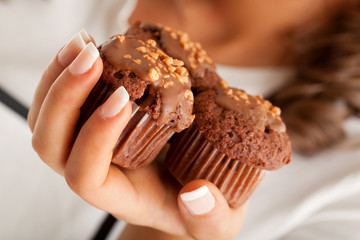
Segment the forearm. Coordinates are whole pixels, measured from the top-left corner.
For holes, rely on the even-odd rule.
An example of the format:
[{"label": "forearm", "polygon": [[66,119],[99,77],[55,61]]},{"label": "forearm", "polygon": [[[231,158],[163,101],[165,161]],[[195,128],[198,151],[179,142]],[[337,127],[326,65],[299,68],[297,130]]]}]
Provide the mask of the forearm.
[{"label": "forearm", "polygon": [[124,230],[119,237],[118,240],[136,240],[140,239],[155,240],[191,240],[192,238],[177,236],[169,234],[147,227],[139,226],[128,224],[125,228]]}]

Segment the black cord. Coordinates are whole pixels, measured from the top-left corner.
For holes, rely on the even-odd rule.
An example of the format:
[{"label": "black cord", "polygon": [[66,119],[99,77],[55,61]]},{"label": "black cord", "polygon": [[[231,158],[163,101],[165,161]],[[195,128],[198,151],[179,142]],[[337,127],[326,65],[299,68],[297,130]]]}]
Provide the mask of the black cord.
[{"label": "black cord", "polygon": [[14,98],[0,87],[0,102],[2,102],[9,108],[17,113],[26,120],[27,119],[28,111],[29,111],[27,107],[20,102]]},{"label": "black cord", "polygon": [[102,240],[106,239],[106,238],[113,227],[117,220],[117,219],[112,216],[113,215],[108,214],[107,215],[94,237],[93,236],[92,240]]},{"label": "black cord", "polygon": [[[0,87],[0,102],[4,103],[6,106],[18,114],[26,121],[27,117],[29,109],[24,105]],[[117,219],[116,219],[111,215],[107,213],[107,214],[95,235],[92,239],[95,240],[102,240],[106,239],[114,224],[116,223]]]}]

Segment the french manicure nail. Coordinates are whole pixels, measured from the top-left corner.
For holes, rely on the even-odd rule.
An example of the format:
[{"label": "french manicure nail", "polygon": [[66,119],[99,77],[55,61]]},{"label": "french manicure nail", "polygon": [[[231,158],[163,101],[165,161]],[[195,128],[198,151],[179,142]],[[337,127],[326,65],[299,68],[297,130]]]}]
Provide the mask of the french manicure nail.
[{"label": "french manicure nail", "polygon": [[123,86],[121,86],[115,91],[103,105],[101,109],[101,112],[104,117],[105,118],[109,118],[113,117],[119,113],[124,107],[129,100],[129,96],[126,90]]},{"label": "french manicure nail", "polygon": [[80,32],[81,37],[82,37],[86,44],[87,43],[88,43],[92,41],[90,37],[86,31],[84,30],[86,29],[82,29]]},{"label": "french manicure nail", "polygon": [[92,67],[96,60],[99,56],[99,52],[98,50],[92,42],[91,42],[86,45],[86,46],[80,53],[76,58],[70,65],[69,67],[69,71],[75,75],[80,75],[85,73],[90,70],[91,66]]},{"label": "french manicure nail", "polygon": [[86,47],[86,45],[82,37],[81,32],[79,32],[69,41],[59,53],[58,56],[58,60],[61,65],[65,67],[69,65],[76,57],[80,51]]},{"label": "french manicure nail", "polygon": [[207,213],[211,211],[215,206],[215,200],[213,196],[209,190],[207,186],[203,186],[199,188],[190,192],[188,192],[180,194],[180,197],[183,202],[188,210],[193,214],[196,215],[202,215]]}]

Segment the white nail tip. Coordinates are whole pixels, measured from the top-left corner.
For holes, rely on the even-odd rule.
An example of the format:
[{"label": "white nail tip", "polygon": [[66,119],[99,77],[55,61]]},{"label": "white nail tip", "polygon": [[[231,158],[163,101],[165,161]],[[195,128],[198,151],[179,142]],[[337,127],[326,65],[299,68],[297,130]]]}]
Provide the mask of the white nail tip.
[{"label": "white nail tip", "polygon": [[90,37],[85,30],[86,29],[82,29],[80,32],[80,34],[84,41],[87,43],[91,42],[91,38]]},{"label": "white nail tip", "polygon": [[73,54],[76,54],[77,50],[73,49],[77,47],[79,49],[78,52],[86,47],[86,45],[80,33],[77,33],[64,47],[59,53],[58,55],[58,59],[60,63],[64,66],[66,66],[71,63],[71,61],[77,56]]},{"label": "white nail tip", "polygon": [[192,201],[203,197],[210,192],[207,186],[203,186],[193,191],[184,193],[180,195],[180,198],[184,201]]},{"label": "white nail tip", "polygon": [[124,87],[123,86],[119,87],[116,91],[117,93],[125,104],[129,101],[129,97],[128,93]]},{"label": "white nail tip", "polygon": [[115,116],[122,110],[129,100],[129,96],[127,92],[123,86],[121,86],[115,91],[105,103],[102,107],[101,112],[105,119],[114,117]]},{"label": "white nail tip", "polygon": [[99,52],[95,45],[91,42],[89,44],[88,42],[87,49],[88,51],[92,56],[95,61],[99,56]]},{"label": "white nail tip", "polygon": [[181,194],[180,197],[186,207],[192,214],[197,215],[201,215],[205,214],[209,212],[213,209],[215,208],[215,199],[214,197],[209,190],[207,186],[203,186],[193,191]]},{"label": "white nail tip", "polygon": [[98,50],[92,42],[90,42],[80,53],[72,63],[71,63],[69,67],[69,71],[74,74],[83,74],[89,70],[92,67],[96,60],[99,56],[99,52]]},{"label": "white nail tip", "polygon": [[86,45],[80,33],[79,33],[75,35],[74,39],[76,43],[77,46],[81,49],[85,48],[86,46]]}]

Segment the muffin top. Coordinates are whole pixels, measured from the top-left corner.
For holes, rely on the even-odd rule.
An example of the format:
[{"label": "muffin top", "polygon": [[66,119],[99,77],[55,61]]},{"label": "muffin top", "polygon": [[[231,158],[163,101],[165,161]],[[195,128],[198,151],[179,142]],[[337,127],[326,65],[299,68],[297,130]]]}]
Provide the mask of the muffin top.
[{"label": "muffin top", "polygon": [[195,97],[194,109],[196,116],[194,122],[197,128],[205,137],[209,141],[221,152],[229,156],[253,167],[269,170],[275,170],[290,162],[291,152],[290,142],[286,133],[286,129],[285,125],[280,117],[280,109],[274,106],[260,95],[254,96],[249,95],[243,90],[228,87],[226,82],[223,81],[213,89],[201,93]]},{"label": "muffin top", "polygon": [[194,98],[191,89],[191,82],[189,81],[187,69],[183,67],[183,61],[171,58],[160,49],[159,49],[156,42],[151,39],[144,41],[136,38],[119,35],[116,35],[101,45],[99,49],[104,65],[103,73],[100,80],[114,90],[121,86],[125,87],[129,94],[130,100],[134,101],[140,106],[140,110],[149,113],[159,126],[164,124],[173,127],[176,131],[180,131],[188,127],[192,122],[192,114]]},{"label": "muffin top", "polygon": [[216,73],[216,69],[212,59],[208,56],[206,52],[202,47],[200,43],[191,41],[189,38],[188,34],[181,31],[174,30],[169,27],[158,24],[158,25],[137,22],[137,23],[130,27],[126,34],[127,35],[132,35],[142,39],[154,39],[158,44],[160,48],[170,56],[179,59],[183,61],[190,74],[190,79],[192,83],[192,87],[201,90],[213,88],[216,84],[220,82],[220,78]]}]

